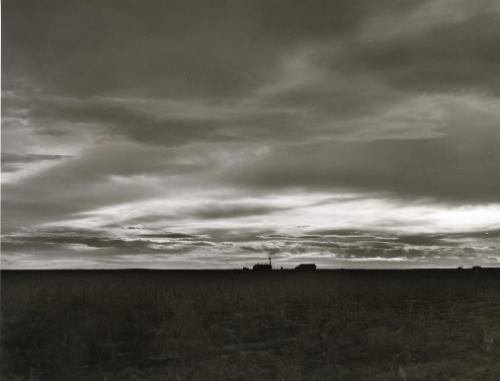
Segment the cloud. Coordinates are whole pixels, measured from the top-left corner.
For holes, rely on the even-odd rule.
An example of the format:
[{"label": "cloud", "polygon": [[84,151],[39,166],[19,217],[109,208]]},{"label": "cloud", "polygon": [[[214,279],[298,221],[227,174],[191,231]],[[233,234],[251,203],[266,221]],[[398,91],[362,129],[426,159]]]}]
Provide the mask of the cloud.
[{"label": "cloud", "polygon": [[260,216],[274,213],[286,209],[285,207],[262,205],[222,205],[210,205],[206,207],[202,207],[192,212],[191,215],[196,218],[207,219],[213,219],[236,218],[250,216]]},{"label": "cloud", "polygon": [[2,163],[7,166],[35,162],[47,160],[58,160],[66,157],[63,155],[54,155],[32,154],[22,155],[14,153],[2,152]]},{"label": "cloud", "polygon": [[[38,268],[65,267],[71,260],[76,267],[100,267],[105,268],[140,267],[163,268],[182,267],[188,264],[192,267],[209,265],[216,268],[241,268],[266,259],[267,254],[271,256],[275,265],[290,268],[301,262],[308,261],[316,262],[321,268],[379,266],[401,267],[410,264],[414,267],[471,265],[480,263],[484,265],[495,265],[499,262],[495,254],[500,246],[500,240],[495,232],[478,232],[454,234],[402,236],[390,233],[331,231],[307,236],[270,234],[265,236],[253,235],[240,242],[225,242],[205,236],[172,233],[117,235],[107,235],[95,230],[47,229],[8,236],[2,244],[5,251],[4,265],[11,267],[18,265]],[[78,261],[72,259],[76,254]]]},{"label": "cloud", "polygon": [[415,36],[405,38],[397,37],[372,43],[368,48],[363,45],[352,48],[352,62],[361,70],[373,71],[373,74],[394,86],[413,92],[445,92],[475,89],[480,92],[499,95],[500,83],[497,79],[499,73],[498,64],[500,60],[500,56],[494,48],[500,28],[498,24],[500,17],[500,10],[495,12],[482,14],[452,25],[444,25],[428,30]]},{"label": "cloud", "polygon": [[[263,154],[255,160],[228,173],[227,178],[234,183],[261,188],[279,189],[285,187],[298,187],[313,189],[362,189],[376,191],[389,191],[401,196],[430,197],[452,201],[467,200],[474,202],[499,202],[500,184],[497,180],[498,164],[500,157],[496,148],[500,143],[500,133],[495,122],[498,118],[498,102],[484,98],[434,96],[422,103],[436,112],[428,112],[425,118],[420,118],[418,108],[405,116],[399,124],[401,131],[395,130],[395,134],[409,134],[408,138],[398,137],[377,140],[355,139],[300,144],[278,147]],[[423,123],[428,123],[435,136],[412,136],[411,128],[418,128],[417,133],[425,132],[420,128]],[[383,121],[372,120],[375,126]]]},{"label": "cloud", "polygon": [[[4,5],[2,81],[2,232],[10,237],[6,262],[15,267],[17,252],[20,263],[37,267],[36,247],[50,265],[121,266],[120,261],[155,266],[160,262],[170,266],[239,265],[269,251],[289,264],[308,258],[324,264],[439,264],[494,257],[494,238],[480,235],[498,228],[500,140],[500,111],[498,41],[500,9],[494,0],[353,1],[309,2],[291,0],[263,1],[142,2],[70,1],[58,5],[31,0],[5,0]],[[63,234],[44,231],[49,227],[74,230]],[[72,262],[72,254],[86,260]]]},{"label": "cloud", "polygon": [[55,164],[53,163],[66,158],[69,156],[63,155],[37,154],[19,154],[2,152],[2,171],[3,175],[2,180],[5,183],[11,183],[16,182],[37,172],[45,168],[49,168]]},{"label": "cloud", "polygon": [[376,5],[361,1],[338,1],[331,3],[305,4],[300,1],[243,1],[239,2],[211,1],[194,3],[182,1],[154,2],[146,5],[135,0],[124,1],[117,7],[111,2],[86,2],[70,1],[63,4],[44,4],[31,0],[7,1],[4,5],[5,19],[4,34],[6,38],[4,70],[8,73],[7,79],[24,76],[58,92],[83,95],[133,91],[137,94],[169,97],[232,96],[241,94],[271,79],[278,67],[282,51],[296,44],[328,36],[344,36],[354,31],[368,19],[384,12],[407,12],[424,1],[385,1]]},{"label": "cloud", "polygon": [[292,234],[304,236],[318,234],[345,235],[350,234],[359,236],[358,231],[378,231],[384,233],[407,235],[418,234],[449,234],[463,232],[488,231],[500,226],[500,207],[496,204],[474,205],[446,204],[424,199],[418,201],[396,200],[391,195],[364,195],[360,198],[331,198],[329,193],[316,193],[300,191],[290,191],[286,194],[272,195],[263,194],[258,198],[251,198],[242,193],[211,193],[193,190],[189,196],[172,194],[167,198],[149,199],[113,205],[68,215],[67,219],[46,223],[47,227],[71,226],[75,228],[110,231],[126,229],[126,234],[135,234],[142,229],[144,234],[157,234],[161,232],[208,235],[221,241],[236,240],[239,234],[246,238],[259,235],[269,239],[279,238]]}]

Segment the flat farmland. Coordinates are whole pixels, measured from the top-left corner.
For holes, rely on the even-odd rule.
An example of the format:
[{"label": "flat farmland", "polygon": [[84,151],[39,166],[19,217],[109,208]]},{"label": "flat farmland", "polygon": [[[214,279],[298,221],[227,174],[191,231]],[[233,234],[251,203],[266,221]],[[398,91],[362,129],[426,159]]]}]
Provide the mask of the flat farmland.
[{"label": "flat farmland", "polygon": [[484,269],[477,273],[467,270],[345,271],[313,271],[309,272],[277,271],[262,273],[247,271],[150,271],[146,270],[106,271],[2,271],[1,371],[3,380],[56,380],[136,381],[143,380],[218,380],[237,381],[256,380],[500,380],[500,270]]}]

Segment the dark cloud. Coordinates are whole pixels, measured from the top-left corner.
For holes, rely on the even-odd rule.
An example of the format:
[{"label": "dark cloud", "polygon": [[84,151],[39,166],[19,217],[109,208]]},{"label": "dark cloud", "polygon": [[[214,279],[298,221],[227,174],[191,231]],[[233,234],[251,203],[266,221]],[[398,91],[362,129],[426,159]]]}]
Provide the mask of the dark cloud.
[{"label": "dark cloud", "polygon": [[451,235],[451,237],[460,238],[464,237],[477,238],[486,238],[484,239],[492,238],[490,239],[500,238],[500,230],[496,229],[492,230],[490,230],[475,232],[466,233]]},{"label": "dark cloud", "polygon": [[457,125],[449,128],[448,135],[441,138],[402,141],[386,140],[371,142],[335,142],[283,147],[263,156],[260,160],[249,163],[244,169],[239,168],[228,177],[237,183],[260,188],[301,187],[308,189],[351,189],[386,190],[402,195],[410,195],[420,197],[434,197],[449,200],[470,200],[478,202],[498,202],[500,193],[499,166],[500,154],[496,147],[500,146],[500,129],[493,127],[476,125],[472,131],[470,125],[462,126]]},{"label": "dark cloud", "polygon": [[[41,125],[48,125],[52,121],[67,123],[87,123],[96,126],[96,133],[113,137],[125,137],[138,142],[157,145],[171,146],[191,140],[209,139],[211,135],[216,135],[211,139],[220,140],[224,137],[217,135],[221,122],[216,120],[210,120],[210,115],[205,119],[187,116],[181,118],[173,116],[166,116],[162,117],[139,110],[134,110],[109,101],[70,99],[54,98],[56,99],[35,100],[29,99],[25,101],[30,104],[30,116],[34,121],[45,122]],[[69,132],[61,129],[59,133]],[[42,129],[45,134],[47,129]],[[49,132],[54,130],[49,128]]]},{"label": "dark cloud", "polygon": [[5,1],[2,6],[5,17],[2,30],[5,39],[3,67],[7,79],[19,76],[28,77],[56,91],[75,94],[95,94],[120,91],[178,97],[191,95],[212,97],[238,94],[270,79],[278,68],[280,56],[284,49],[297,43],[332,36],[336,37],[354,30],[368,18],[381,13],[407,10],[425,2],[421,1],[385,1],[381,4],[362,1],[341,1],[307,4],[301,1],[170,1],[152,2],[147,4],[134,0],[120,2],[110,1],[69,1],[62,3],[44,2],[29,0]]},{"label": "dark cloud", "polygon": [[[395,36],[391,38],[362,44],[353,44],[346,49],[350,65],[337,65],[341,68],[349,66],[349,70],[359,70],[369,72],[393,86],[412,92],[444,92],[469,90],[473,89],[498,96],[500,91],[500,54],[496,48],[500,29],[500,12],[480,13],[461,22],[439,25],[416,35],[404,36]],[[332,57],[332,64],[335,65],[335,57]]]},{"label": "dark cloud", "polygon": [[157,233],[155,234],[142,234],[139,236],[146,238],[166,238],[185,239],[199,239],[200,237],[196,235],[187,234],[181,233]]},{"label": "dark cloud", "polygon": [[[6,2],[3,6],[5,16],[4,35],[12,42],[6,46],[4,66],[10,75],[22,74],[29,75],[55,90],[75,94],[93,94],[118,90],[127,91],[133,88],[135,93],[144,93],[180,96],[193,95],[225,95],[237,92],[255,84],[256,80],[269,70],[273,50],[254,42],[253,25],[244,19],[252,14],[246,5],[239,6],[235,3],[217,2],[155,2],[147,4],[135,0],[123,2],[73,1],[58,4],[49,2],[17,1]],[[247,70],[236,70],[240,65]]]},{"label": "dark cloud", "polygon": [[68,156],[61,155],[57,155],[35,154],[27,154],[23,155],[19,154],[6,152],[2,152],[2,162],[6,164],[10,164],[27,163],[36,162],[46,160],[56,160],[65,158]]},{"label": "dark cloud", "polygon": [[[191,245],[200,246],[200,241],[192,242],[186,241],[186,237],[195,238],[195,236],[169,234],[170,242],[159,239],[164,237],[150,235],[134,236],[127,239],[112,235],[99,231],[79,229],[80,230],[46,229],[42,230],[13,235],[6,235],[2,247],[7,250],[20,251],[36,251],[41,249],[46,250],[60,250],[65,248],[71,250],[105,250],[104,252],[119,254],[120,252],[134,254],[149,253],[158,251],[163,252],[173,251],[178,252],[188,252]],[[181,246],[177,245],[176,241],[182,242]]]},{"label": "dark cloud", "polygon": [[263,215],[271,214],[276,212],[285,210],[288,208],[283,207],[259,205],[209,205],[211,206],[202,207],[190,213],[194,217],[204,219],[217,219],[232,218]]},{"label": "dark cloud", "polygon": [[33,154],[25,154],[23,155],[14,153],[2,152],[1,158],[2,164],[2,171],[5,172],[15,171],[19,169],[23,164],[35,163],[48,160],[58,160],[66,158],[68,156],[62,155]]}]

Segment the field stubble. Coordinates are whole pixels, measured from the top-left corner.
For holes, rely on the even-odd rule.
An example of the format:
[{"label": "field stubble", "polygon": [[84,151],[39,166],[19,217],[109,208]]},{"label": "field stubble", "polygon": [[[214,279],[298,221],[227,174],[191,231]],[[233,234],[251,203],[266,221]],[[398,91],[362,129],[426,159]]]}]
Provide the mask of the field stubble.
[{"label": "field stubble", "polygon": [[484,270],[480,275],[451,270],[447,271],[388,272],[320,271],[308,273],[280,272],[261,274],[234,271],[190,272],[130,271],[2,272],[2,379],[21,381],[94,380],[98,381],[221,380],[233,381],[294,380],[500,380],[500,272]]}]

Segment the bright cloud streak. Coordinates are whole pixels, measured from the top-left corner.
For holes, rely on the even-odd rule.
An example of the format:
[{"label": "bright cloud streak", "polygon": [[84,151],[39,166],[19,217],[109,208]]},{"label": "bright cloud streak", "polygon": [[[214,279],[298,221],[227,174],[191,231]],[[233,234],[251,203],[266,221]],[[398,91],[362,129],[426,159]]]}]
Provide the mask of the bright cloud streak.
[{"label": "bright cloud streak", "polygon": [[[122,204],[79,213],[72,219],[51,223],[43,226],[52,227],[62,226],[75,228],[94,229],[104,228],[108,225],[122,226],[129,225],[148,217],[150,222],[141,225],[161,230],[166,220],[170,230],[177,230],[176,226],[187,232],[198,232],[207,229],[235,229],[250,228],[287,233],[323,229],[347,229],[388,232],[406,234],[433,233],[452,233],[487,230],[500,228],[500,204],[464,206],[434,203],[424,200],[406,203],[388,198],[375,198],[369,195],[347,194],[302,193],[251,198],[240,195],[224,196],[215,192],[211,197],[208,193],[194,194],[183,197]],[[210,218],[210,212],[216,213],[225,210],[231,211],[237,215]],[[204,219],[197,218],[205,211],[209,216]]]}]

